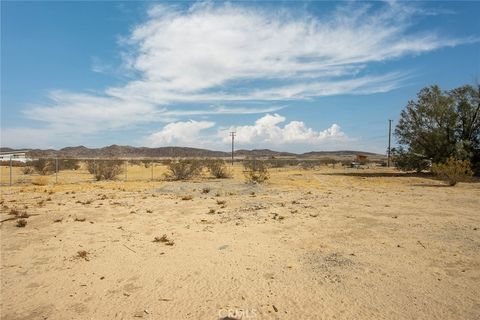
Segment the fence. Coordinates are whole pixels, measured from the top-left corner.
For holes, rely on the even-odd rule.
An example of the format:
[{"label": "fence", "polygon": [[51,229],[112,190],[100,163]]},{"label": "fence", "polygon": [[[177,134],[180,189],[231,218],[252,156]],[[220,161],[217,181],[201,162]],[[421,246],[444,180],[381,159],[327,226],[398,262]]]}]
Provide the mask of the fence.
[{"label": "fence", "polygon": [[53,183],[75,183],[96,181],[115,177],[115,179],[123,181],[136,180],[146,181],[162,179],[165,171],[168,160],[150,159],[146,160],[120,159],[81,159],[39,158],[25,163],[16,161],[3,161],[1,164],[0,184],[4,186],[26,184],[34,184],[43,185]]},{"label": "fence", "polygon": [[[37,159],[25,162],[15,161],[2,161],[0,164],[0,185],[4,186],[23,185],[33,184],[36,185],[43,185],[55,183],[60,184],[91,182],[102,180],[114,177],[118,181],[152,181],[164,179],[164,175],[167,171],[167,165],[172,159],[110,159],[60,158],[37,158]],[[335,160],[327,158],[321,159],[295,159],[291,158],[267,159],[264,158],[257,161],[265,161],[270,168],[298,167],[305,169],[311,169],[320,165],[344,165],[351,162],[350,160]],[[240,165],[245,159],[235,159],[235,165]],[[230,159],[226,159],[226,165],[230,164]]]}]

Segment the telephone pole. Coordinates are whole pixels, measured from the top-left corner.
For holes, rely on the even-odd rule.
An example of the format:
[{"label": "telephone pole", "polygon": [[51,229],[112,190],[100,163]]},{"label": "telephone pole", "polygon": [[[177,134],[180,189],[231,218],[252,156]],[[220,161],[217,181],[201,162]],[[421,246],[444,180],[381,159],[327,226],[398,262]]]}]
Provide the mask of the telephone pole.
[{"label": "telephone pole", "polygon": [[391,151],[391,128],[392,120],[389,119],[389,128],[388,145],[388,150],[387,163],[387,167],[390,167]]},{"label": "telephone pole", "polygon": [[233,131],[229,133],[232,138],[232,148],[231,155],[232,167],[234,164],[234,139],[236,134],[237,133]]}]

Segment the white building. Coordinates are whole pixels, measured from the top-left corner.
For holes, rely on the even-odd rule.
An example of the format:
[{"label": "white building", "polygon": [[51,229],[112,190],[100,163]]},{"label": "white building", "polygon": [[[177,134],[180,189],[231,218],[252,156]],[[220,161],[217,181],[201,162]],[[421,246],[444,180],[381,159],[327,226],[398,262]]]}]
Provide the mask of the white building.
[{"label": "white building", "polygon": [[32,160],[27,157],[27,151],[20,150],[18,151],[0,152],[0,161],[11,161],[9,160],[15,161],[24,162],[24,163],[30,160]]}]

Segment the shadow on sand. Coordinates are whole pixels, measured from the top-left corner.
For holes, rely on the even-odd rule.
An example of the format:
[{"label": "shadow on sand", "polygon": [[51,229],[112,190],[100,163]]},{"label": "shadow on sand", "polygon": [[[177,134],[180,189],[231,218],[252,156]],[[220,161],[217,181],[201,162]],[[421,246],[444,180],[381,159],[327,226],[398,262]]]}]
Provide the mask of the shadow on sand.
[{"label": "shadow on sand", "polygon": [[[343,172],[323,173],[319,173],[319,175],[342,176],[356,177],[367,178],[421,178],[431,180],[438,183],[432,184],[426,183],[424,184],[420,183],[412,184],[412,186],[421,187],[433,187],[435,188],[452,187],[447,184],[441,180],[430,173],[402,172],[367,172],[356,171],[352,172]],[[473,183],[480,183],[480,178],[474,177],[468,182]]]},{"label": "shadow on sand", "polygon": [[358,177],[367,178],[379,178],[398,177],[411,178],[413,177],[435,179],[434,175],[427,173],[415,173],[393,172],[368,172],[357,171],[353,172],[344,172],[324,173],[320,173],[321,175],[342,176]]}]

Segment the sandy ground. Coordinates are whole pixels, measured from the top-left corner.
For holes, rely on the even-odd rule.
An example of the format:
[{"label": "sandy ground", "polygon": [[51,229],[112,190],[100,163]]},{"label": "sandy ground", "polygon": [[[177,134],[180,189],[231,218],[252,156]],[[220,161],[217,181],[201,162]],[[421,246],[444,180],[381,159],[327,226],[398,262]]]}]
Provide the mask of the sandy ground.
[{"label": "sandy ground", "polygon": [[[262,186],[245,184],[237,167],[234,179],[218,180],[206,178],[188,182],[143,181],[61,184],[55,185],[2,187],[2,220],[11,218],[10,209],[16,208],[31,215],[26,226],[19,229],[14,219],[1,223],[1,319],[329,319],[480,319],[480,183],[462,183],[455,187],[444,187],[440,182],[427,178],[407,176],[387,169],[356,170],[352,169],[326,169],[308,171],[288,169],[273,170],[270,182]],[[155,241],[165,235],[169,242]]]}]

